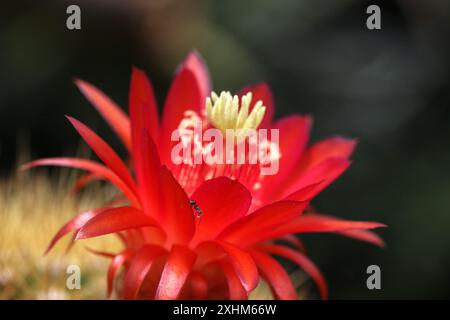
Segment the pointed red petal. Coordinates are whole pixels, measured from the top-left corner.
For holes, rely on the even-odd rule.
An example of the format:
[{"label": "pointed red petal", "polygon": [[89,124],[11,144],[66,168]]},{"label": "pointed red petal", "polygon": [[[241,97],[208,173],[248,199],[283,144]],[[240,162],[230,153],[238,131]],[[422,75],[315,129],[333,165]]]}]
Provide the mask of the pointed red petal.
[{"label": "pointed red petal", "polygon": [[297,293],[290,278],[288,274],[278,262],[273,258],[266,254],[262,252],[256,251],[252,251],[251,254],[257,265],[261,275],[267,282],[270,286],[274,295],[277,299],[284,300],[294,300],[298,299]]},{"label": "pointed red petal", "polygon": [[196,258],[196,254],[185,246],[175,245],[170,252],[159,283],[155,299],[160,300],[172,300],[177,299],[190,273]]},{"label": "pointed red petal", "polygon": [[231,225],[220,234],[218,238],[245,247],[259,242],[268,233],[274,229],[290,221],[299,215],[305,208],[308,204],[308,202],[285,201],[279,201],[259,209],[255,212],[250,214]]},{"label": "pointed red petal", "polygon": [[184,62],[184,67],[190,70],[194,75],[198,83],[199,91],[203,100],[205,100],[207,96],[211,93],[211,85],[209,73],[208,69],[203,59],[198,52],[194,50],[190,52],[188,56]]},{"label": "pointed red petal", "polygon": [[96,180],[100,180],[103,178],[97,175],[88,173],[83,175],[79,178],[77,179],[73,188],[71,191],[71,194],[75,195],[79,193],[82,189],[92,182]]},{"label": "pointed red petal", "polygon": [[187,244],[191,239],[195,231],[194,218],[193,212],[188,198],[186,194],[167,168],[163,166],[161,169],[160,182],[160,202],[161,204],[159,212],[158,221],[161,221],[161,225],[164,229],[170,240],[173,244]]},{"label": "pointed red petal", "polygon": [[334,167],[339,167],[338,158],[342,162],[342,166],[345,166],[345,162],[350,163],[349,159],[356,145],[356,140],[339,137],[332,138],[322,141],[315,144],[304,152],[300,160],[290,173],[290,175],[284,182],[286,188],[282,189],[284,196],[297,190],[305,185],[306,181],[315,175],[319,174],[320,170],[324,169],[328,171],[328,182],[322,186],[322,190],[326,187],[344,171],[333,173],[334,170],[339,171],[339,168]]},{"label": "pointed red petal", "polygon": [[301,253],[306,253],[306,248],[303,242],[298,238],[294,235],[287,235],[282,237],[278,240],[283,241],[291,245],[298,251],[303,252]]},{"label": "pointed red petal", "polygon": [[268,84],[263,82],[255,85],[248,86],[243,89],[242,90],[239,95],[241,97],[248,92],[252,92],[252,102],[250,108],[251,111],[254,105],[261,100],[266,108],[265,115],[261,123],[260,128],[267,128],[271,126],[272,120],[274,116],[275,110],[273,95]]},{"label": "pointed red petal", "polygon": [[84,81],[76,79],[75,83],[83,94],[91,103],[108,123],[122,141],[127,149],[131,151],[131,136],[129,119],[119,106],[115,103],[101,91],[92,85]]},{"label": "pointed red petal", "polygon": [[251,204],[251,194],[240,182],[224,177],[219,177],[214,179],[206,181],[194,192],[191,198],[202,212],[201,216],[199,216],[194,241],[196,243],[216,238],[219,233],[229,225],[245,216]]},{"label": "pointed red petal", "polygon": [[185,67],[178,72],[173,81],[171,86],[164,106],[161,127],[161,131],[159,143],[160,149],[160,154],[163,164],[170,165],[171,163],[171,155],[172,147],[177,143],[171,141],[172,132],[177,129],[180,122],[185,116],[185,112],[189,110],[194,111],[200,116],[204,106],[205,102],[201,95],[199,85],[193,72],[189,69]]},{"label": "pointed red petal", "polygon": [[342,137],[334,137],[319,142],[311,146],[306,152],[302,158],[297,169],[298,173],[305,172],[311,168],[317,165],[323,161],[329,158],[344,158],[348,159],[353,152],[356,146],[357,141],[354,139],[350,139]]},{"label": "pointed red petal", "polygon": [[159,126],[157,105],[152,85],[143,71],[133,66],[132,72],[130,88],[129,104],[131,121],[132,121],[132,130],[138,129],[137,130],[138,135],[144,127],[148,131],[151,137],[156,141],[158,132],[158,128]]},{"label": "pointed red petal", "polygon": [[[373,232],[368,230],[350,229],[348,230],[343,230],[335,232],[337,234],[347,237],[366,242],[376,245],[380,247],[384,247],[385,246],[385,242],[378,235]],[[335,220],[339,221],[339,219],[330,215],[314,213],[313,215],[316,217],[320,217],[324,219],[331,220]]]},{"label": "pointed red petal", "polygon": [[284,199],[284,200],[303,201],[311,201],[313,197],[317,194],[318,190],[324,189],[322,187],[322,183],[326,182],[324,180],[317,183],[313,183],[307,186],[303,187],[299,190],[291,194]]},{"label": "pointed red petal", "polygon": [[109,298],[111,295],[113,290],[114,284],[115,275],[116,275],[118,269],[128,260],[133,256],[134,252],[131,250],[127,249],[120,253],[115,256],[112,260],[109,267],[107,277],[107,297]]},{"label": "pointed red petal", "polygon": [[81,228],[78,232],[76,238],[77,240],[95,237],[99,236],[131,229],[149,226],[157,226],[157,222],[140,210],[130,207],[118,207],[105,210],[91,219],[85,224]]},{"label": "pointed red petal", "polygon": [[137,252],[130,262],[130,266],[125,276],[123,286],[123,290],[124,298],[128,300],[131,299],[136,299],[143,282],[151,268],[154,261],[159,257],[163,255],[166,251],[162,248],[158,246],[150,245],[145,245]]},{"label": "pointed red petal", "polygon": [[[135,153],[133,156],[134,162],[134,166],[136,173],[140,197],[145,213],[157,219],[160,214],[158,211],[159,209],[159,187],[158,180],[160,176],[161,166],[156,146],[153,140],[145,129],[140,130],[141,137],[137,140],[133,140],[133,149]],[[141,143],[139,147],[134,148],[137,143]]]},{"label": "pointed red petal", "polygon": [[131,190],[135,191],[136,189],[133,179],[129,173],[128,169],[117,154],[107,143],[88,127],[79,121],[69,116],[67,116],[68,119],[78,132],[83,139],[96,154],[106,165],[110,169],[120,178],[124,181]]},{"label": "pointed red petal", "polygon": [[268,240],[283,236],[288,234],[303,233],[338,232],[352,230],[365,230],[386,227],[384,224],[375,222],[366,222],[342,220],[314,214],[308,214],[300,216],[285,224],[266,233],[261,240]]},{"label": "pointed red petal", "polygon": [[223,241],[213,241],[217,244],[222,248],[229,258],[231,263],[239,278],[243,286],[247,292],[251,292],[258,284],[259,280],[259,276],[257,268],[252,258],[249,253],[238,248],[238,247]]},{"label": "pointed red petal", "polygon": [[347,237],[366,242],[373,244],[380,247],[385,247],[385,243],[384,240],[375,233],[367,230],[343,230],[345,231],[340,231],[336,233],[338,234]]},{"label": "pointed red petal", "polygon": [[320,183],[308,196],[310,199],[319,193],[327,187],[347,170],[351,163],[351,161],[347,159],[343,158],[330,158],[325,160],[308,171],[298,179],[292,183],[286,182],[287,189],[285,187],[282,193],[284,197],[290,198],[294,193],[306,187],[311,185]]},{"label": "pointed red petal", "polygon": [[279,130],[280,145],[279,146],[282,157],[280,160],[280,173],[289,172],[299,160],[308,142],[313,119],[309,116],[291,115],[292,116],[284,117],[273,124],[272,128]]},{"label": "pointed red petal", "polygon": [[283,257],[292,261],[297,264],[301,268],[308,274],[309,274],[318,287],[321,295],[322,299],[326,299],[328,294],[327,285],[324,277],[320,271],[310,259],[306,256],[299,252],[293,250],[289,248],[277,245],[268,245],[263,247],[263,250],[269,253],[277,255]]},{"label": "pointed red petal", "polygon": [[257,197],[264,198],[266,203],[274,202],[281,199],[278,188],[279,185],[284,185],[287,178],[289,178],[299,161],[309,139],[309,134],[311,126],[312,120],[310,116],[306,116],[292,115],[281,119],[272,125],[272,129],[279,129],[279,149],[281,156],[279,163],[279,170],[277,174],[268,176],[265,177],[265,183],[263,183]]},{"label": "pointed red petal", "polygon": [[158,184],[154,182],[159,178],[160,161],[156,146],[153,139],[156,137],[158,127],[156,105],[152,87],[143,72],[133,67],[130,94],[130,102],[129,102],[132,136],[132,156],[142,204],[146,213],[153,216],[158,209]]},{"label": "pointed red petal", "polygon": [[116,254],[109,252],[97,250],[86,246],[86,250],[93,254],[106,258],[110,258],[111,259],[115,257],[116,255]]},{"label": "pointed red petal", "polygon": [[101,177],[111,182],[124,193],[133,204],[139,206],[139,202],[136,197],[133,191],[129,188],[125,182],[116,175],[113,171],[106,167],[96,162],[88,160],[76,158],[48,158],[44,159],[36,160],[22,166],[23,169],[29,169],[38,166],[56,166],[69,167],[76,168],[88,171]]},{"label": "pointed red petal", "polygon": [[299,216],[290,222],[276,230],[277,232],[284,231],[292,230],[292,232],[285,232],[288,233],[297,233],[320,232],[336,232],[348,230],[362,229],[360,230],[373,229],[387,226],[383,224],[376,222],[369,222],[351,221],[338,219],[320,215],[316,214],[309,214],[307,215]]},{"label": "pointed red petal", "polygon": [[62,227],[59,230],[52,239],[44,254],[45,256],[49,252],[60,239],[71,231],[75,231],[79,229],[87,222],[95,216],[105,210],[105,208],[98,208],[100,209],[95,209],[87,211],[77,215],[77,216],[70,220]]}]

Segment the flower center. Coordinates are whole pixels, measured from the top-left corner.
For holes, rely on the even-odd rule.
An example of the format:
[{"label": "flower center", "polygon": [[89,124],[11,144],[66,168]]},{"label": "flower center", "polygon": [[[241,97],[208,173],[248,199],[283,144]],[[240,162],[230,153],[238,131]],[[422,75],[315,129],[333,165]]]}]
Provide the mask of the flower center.
[{"label": "flower center", "polygon": [[263,119],[266,109],[261,100],[257,102],[249,114],[249,110],[252,99],[252,93],[250,92],[241,97],[240,103],[237,95],[232,96],[230,92],[222,91],[219,96],[214,92],[211,93],[211,97],[206,97],[206,114],[209,121],[212,124],[224,134],[225,134],[227,129],[232,129],[236,130],[241,129],[257,129]]}]

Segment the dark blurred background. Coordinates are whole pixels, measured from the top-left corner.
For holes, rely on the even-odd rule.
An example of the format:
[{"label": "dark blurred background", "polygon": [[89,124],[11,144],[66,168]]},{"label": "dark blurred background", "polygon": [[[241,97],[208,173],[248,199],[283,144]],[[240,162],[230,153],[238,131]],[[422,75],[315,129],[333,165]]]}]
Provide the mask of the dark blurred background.
[{"label": "dark blurred background", "polygon": [[[316,200],[315,205],[319,211],[350,219],[382,221],[390,226],[381,232],[388,245],[383,249],[331,235],[312,235],[305,238],[310,254],[324,273],[330,285],[330,299],[367,298],[450,298],[450,70],[450,2],[446,0],[363,1],[353,0],[214,1],[198,0],[172,1],[168,0],[2,1],[0,13],[0,170],[3,177],[15,172],[19,146],[28,145],[33,158],[74,154],[81,142],[63,116],[70,114],[89,124],[117,149],[123,151],[111,131],[71,82],[74,77],[85,79],[101,88],[126,109],[131,64],[146,69],[157,91],[158,99],[162,102],[177,63],[193,48],[198,49],[208,63],[216,90],[237,90],[246,84],[264,80],[272,86],[276,99],[277,117],[296,112],[313,114],[314,118],[313,141],[337,134],[359,138],[359,143],[351,169]],[[66,9],[69,4],[79,4],[82,15],[82,30],[70,32],[66,27]],[[382,273],[382,289],[371,291],[366,288],[366,267],[371,264],[380,265]],[[382,29],[371,31],[366,28],[366,7],[377,3],[381,8]]]}]

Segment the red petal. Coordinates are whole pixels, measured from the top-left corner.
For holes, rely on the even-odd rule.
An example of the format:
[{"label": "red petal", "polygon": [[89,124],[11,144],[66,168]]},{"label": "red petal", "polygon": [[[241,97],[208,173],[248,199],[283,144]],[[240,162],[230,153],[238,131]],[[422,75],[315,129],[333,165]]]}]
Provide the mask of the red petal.
[{"label": "red petal", "polygon": [[376,234],[373,232],[365,230],[347,230],[343,231],[337,232],[337,234],[347,237],[366,242],[376,245],[380,247],[385,247],[385,243],[382,238],[381,238]]},{"label": "red petal", "polygon": [[105,210],[105,208],[98,208],[100,209],[95,209],[79,214],[75,217],[69,221],[62,227],[59,230],[54,236],[44,254],[44,255],[48,254],[48,253],[61,238],[70,232],[80,229],[83,225],[95,216]]},{"label": "red petal", "polygon": [[[305,151],[295,168],[291,171],[290,175],[284,183],[288,190],[284,189],[284,197],[285,196],[299,189],[312,174],[316,174],[320,167],[324,170],[325,166],[333,166],[333,162],[338,161],[335,159],[341,159],[344,164],[346,159],[350,163],[348,159],[351,155],[356,145],[356,140],[339,137],[329,139],[316,143]],[[329,185],[333,181],[329,181],[322,189]],[[334,169],[326,169],[330,171]]]},{"label": "red petal", "polygon": [[293,116],[284,117],[273,124],[272,128],[279,129],[280,146],[280,150],[282,157],[280,160],[280,170],[290,171],[299,160],[308,142],[313,119],[309,116],[291,115]]},{"label": "red petal", "polygon": [[72,190],[71,189],[71,193],[75,195],[78,193],[85,187],[92,182],[96,180],[101,180],[102,178],[103,177],[93,174],[84,174],[76,181],[74,186]]},{"label": "red petal", "polygon": [[315,191],[308,194],[309,199],[313,197],[323,190],[347,170],[351,163],[351,161],[347,159],[343,158],[330,158],[325,160],[308,171],[298,179],[292,183],[287,182],[285,186],[289,186],[283,190],[283,197],[291,198],[299,190],[311,185],[321,183],[313,190]]},{"label": "red petal", "polygon": [[[138,228],[140,229],[129,229],[124,232],[126,236],[127,242],[126,247],[136,249],[141,247],[143,243],[146,243],[144,233],[142,232],[143,228]],[[116,235],[120,233],[118,233],[113,234]]]},{"label": "red petal", "polygon": [[325,279],[320,271],[310,259],[301,253],[286,247],[275,245],[268,245],[263,247],[263,250],[269,253],[277,255],[283,257],[292,261],[297,264],[301,268],[308,274],[309,274],[318,287],[321,295],[322,299],[326,299],[328,294],[327,285]]},{"label": "red petal", "polygon": [[288,274],[278,262],[273,258],[268,255],[261,252],[256,251],[252,251],[251,254],[257,265],[260,272],[262,276],[267,282],[270,286],[276,298],[282,300],[294,300],[298,299],[297,293],[290,278]]},{"label": "red petal", "polygon": [[306,253],[306,248],[303,242],[294,235],[286,235],[279,239],[280,241],[284,241],[289,244],[290,244],[298,251],[303,252],[301,253]]},{"label": "red petal", "polygon": [[86,249],[87,250],[93,254],[106,258],[111,258],[111,259],[115,257],[117,255],[115,254],[110,252],[102,251],[97,250],[89,247],[85,247]]},{"label": "red petal", "polygon": [[129,173],[128,169],[117,154],[107,143],[88,127],[79,121],[69,116],[67,116],[72,125],[73,125],[80,135],[89,146],[104,163],[120,178],[124,181],[131,190],[135,191],[136,189],[133,179]]},{"label": "red petal", "polygon": [[277,198],[276,185],[284,184],[287,178],[291,175],[295,165],[297,165],[309,139],[309,134],[312,121],[311,117],[305,116],[294,115],[280,119],[271,128],[279,130],[279,147],[281,158],[279,161],[279,170],[277,174],[265,177],[265,181],[260,191],[258,198],[265,198],[267,203],[280,200],[279,195]]},{"label": "red petal", "polygon": [[161,227],[146,227],[139,229],[143,234],[144,242],[146,243],[163,246],[166,242],[167,238],[167,236]]},{"label": "red petal", "polygon": [[150,245],[145,245],[137,252],[130,262],[130,266],[125,276],[123,286],[124,284],[123,290],[124,298],[128,300],[131,299],[136,299],[143,282],[145,279],[152,266],[154,261],[165,253],[167,252],[162,248],[158,246]]},{"label": "red petal", "polygon": [[132,119],[132,130],[137,129],[137,133],[139,134],[144,127],[148,131],[151,137],[156,141],[158,132],[158,112],[153,87],[143,71],[133,66],[132,72],[130,88],[129,104],[130,112],[130,116]]},{"label": "red petal", "polygon": [[178,245],[175,245],[170,252],[159,283],[155,299],[160,300],[172,300],[177,299],[190,273],[196,258],[196,254],[186,247]]},{"label": "red petal", "polygon": [[139,188],[139,191],[144,210],[149,215],[155,216],[158,206],[158,184],[154,182],[158,180],[160,165],[159,156],[154,142],[152,138],[156,137],[158,127],[156,105],[152,87],[143,72],[133,67],[130,92],[130,103],[129,101],[132,136],[132,153],[133,163]]},{"label": "red petal", "polygon": [[192,295],[192,299],[199,300],[204,300],[207,298],[208,290],[208,282],[205,276],[201,273],[196,271],[192,271],[189,277],[191,287]]},{"label": "red petal", "polygon": [[210,95],[211,91],[211,87],[210,78],[209,74],[208,69],[203,59],[197,51],[191,51],[186,59],[184,63],[184,67],[190,70],[194,75],[198,83],[199,91],[204,102],[205,98]]},{"label": "red petal", "polygon": [[302,158],[296,171],[299,173],[304,172],[317,165],[323,161],[329,158],[344,158],[348,159],[354,151],[357,141],[354,139],[349,139],[342,137],[334,137],[319,142],[310,147],[306,152]]},{"label": "red petal", "polygon": [[160,152],[162,163],[169,165],[171,164],[171,155],[172,147],[177,143],[171,141],[172,132],[177,129],[180,122],[185,117],[185,111],[191,110],[196,112],[200,116],[204,106],[205,102],[201,95],[199,85],[193,72],[189,69],[185,67],[180,70],[175,77],[169,90],[164,107],[161,127],[160,144]]},{"label": "red petal", "polygon": [[195,191],[191,197],[202,212],[201,216],[197,218],[198,220],[195,236],[193,243],[199,243],[203,241],[215,239],[219,233],[229,225],[245,216],[251,204],[251,195],[247,189],[240,183],[236,180],[232,180],[225,177],[221,177],[206,181]]},{"label": "red petal", "polygon": [[342,220],[319,215],[317,214],[308,214],[300,216],[285,224],[265,234],[262,240],[267,240],[282,236],[289,234],[302,233],[336,232],[352,230],[362,230],[373,229],[387,226],[383,224],[375,222],[366,222]]},{"label": "red petal", "polygon": [[361,230],[378,228],[387,226],[383,224],[376,222],[366,222],[354,221],[342,220],[316,214],[309,214],[298,217],[285,226],[282,226],[279,230],[284,228],[289,229],[295,229],[295,233],[318,232],[335,232],[348,230],[363,229]]},{"label": "red petal", "polygon": [[118,269],[128,260],[132,257],[134,252],[131,250],[124,250],[124,251],[116,255],[111,262],[108,270],[107,281],[107,295],[108,299],[111,296],[114,285],[114,279]]},{"label": "red petal", "polygon": [[139,206],[139,202],[136,197],[133,191],[129,188],[125,182],[116,175],[113,171],[106,167],[98,163],[88,160],[76,158],[45,158],[47,159],[42,159],[31,162],[22,166],[23,169],[29,169],[33,167],[40,166],[56,166],[69,167],[81,169],[88,171],[101,177],[111,182],[123,192],[134,205]]},{"label": "red petal", "polygon": [[77,240],[84,239],[131,229],[149,226],[156,226],[157,222],[141,211],[132,207],[118,207],[105,210],[91,219],[81,227],[76,237]]},{"label": "red petal", "polygon": [[251,292],[258,285],[259,279],[258,271],[256,266],[251,256],[246,252],[233,245],[230,244],[223,241],[213,241],[217,244],[223,249],[230,259],[231,263],[239,278],[243,286],[247,292]]},{"label": "red petal", "polygon": [[187,244],[191,239],[195,231],[194,216],[187,195],[166,167],[162,167],[160,179],[160,195],[161,205],[159,215],[159,220],[166,233],[173,244]]},{"label": "red petal", "polygon": [[[214,300],[222,300],[229,299],[229,291],[228,286],[227,279],[221,266],[223,260],[217,260],[205,266],[201,267],[201,271],[207,280],[208,284],[208,290],[207,299]],[[230,268],[234,273],[241,288],[246,294],[245,290],[240,283],[240,280],[235,273],[234,269],[230,263],[227,259],[228,264],[230,264]],[[223,256],[223,250],[219,248]]]},{"label": "red petal", "polygon": [[[134,166],[136,173],[138,184],[140,198],[145,212],[147,214],[158,219],[159,213],[159,184],[157,183],[160,175],[161,166],[156,146],[146,130],[142,129],[140,132],[141,136],[139,139],[133,140],[133,147],[134,153],[133,157],[134,161]],[[139,148],[137,146],[139,142]]]},{"label": "red petal", "polygon": [[274,229],[290,221],[299,215],[305,208],[308,204],[308,202],[285,201],[280,201],[263,207],[232,224],[221,233],[218,238],[238,245],[244,247],[257,243],[268,233]]},{"label": "red petal", "polygon": [[221,261],[220,266],[223,271],[227,281],[228,286],[229,298],[231,300],[248,300],[248,293],[244,288],[237,274],[233,267],[230,263],[226,261]]},{"label": "red petal", "polygon": [[127,149],[131,151],[131,136],[129,119],[119,106],[113,102],[113,101],[97,88],[90,84],[81,80],[76,79],[75,83],[82,93],[86,97],[113,129],[124,144]]},{"label": "red petal", "polygon": [[275,111],[273,95],[267,83],[259,83],[259,84],[248,86],[243,89],[242,90],[239,95],[241,97],[248,92],[252,92],[252,102],[250,108],[250,112],[256,103],[261,100],[266,108],[265,114],[264,118],[261,123],[260,128],[267,128],[271,126],[272,120],[274,116]]},{"label": "red petal", "polygon": [[287,197],[286,196],[285,200],[302,201],[311,201],[313,197],[317,194],[319,190],[323,189],[322,184],[326,181],[324,180],[317,183],[313,183],[305,187],[303,187],[299,190],[291,194]]},{"label": "red petal", "polygon": [[[380,247],[384,247],[385,246],[385,242],[378,235],[371,231],[367,230],[350,229],[352,230],[347,230],[337,231],[336,234],[362,241],[370,243],[376,245]],[[320,214],[314,213],[314,216],[319,217],[321,217],[325,219],[334,220],[340,220],[335,217],[329,216],[330,215]]]}]

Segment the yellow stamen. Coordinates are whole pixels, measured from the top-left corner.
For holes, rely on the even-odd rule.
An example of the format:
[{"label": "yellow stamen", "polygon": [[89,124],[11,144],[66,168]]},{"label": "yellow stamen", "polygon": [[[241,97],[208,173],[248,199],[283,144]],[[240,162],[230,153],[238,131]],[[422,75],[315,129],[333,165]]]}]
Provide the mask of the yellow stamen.
[{"label": "yellow stamen", "polygon": [[211,97],[206,98],[206,114],[209,121],[215,127],[220,130],[225,134],[226,129],[257,129],[264,117],[266,107],[263,105],[262,101],[257,101],[249,115],[249,110],[252,99],[252,93],[250,92],[241,97],[241,102],[239,105],[239,99],[237,95],[232,96],[230,92],[222,91],[219,96],[214,92],[211,93]]}]

